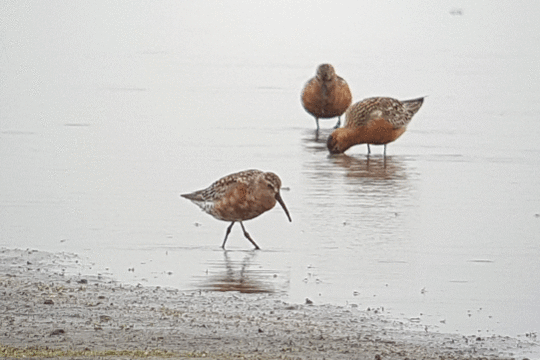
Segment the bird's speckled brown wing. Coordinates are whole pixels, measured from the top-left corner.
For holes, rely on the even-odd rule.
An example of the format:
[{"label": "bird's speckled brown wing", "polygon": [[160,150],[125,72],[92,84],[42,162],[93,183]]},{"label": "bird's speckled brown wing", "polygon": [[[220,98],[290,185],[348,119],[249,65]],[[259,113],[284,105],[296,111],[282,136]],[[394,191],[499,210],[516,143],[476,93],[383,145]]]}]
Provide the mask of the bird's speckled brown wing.
[{"label": "bird's speckled brown wing", "polygon": [[[354,128],[368,125],[370,121],[382,118],[391,124],[395,128],[400,128],[408,125],[415,113],[400,101],[396,99],[384,97],[372,97],[374,98],[369,98],[352,105],[346,112],[346,122],[345,127]],[[421,104],[422,100],[418,100]]]},{"label": "bird's speckled brown wing", "polygon": [[212,201],[217,199],[221,199],[226,194],[239,184],[245,184],[246,186],[253,182],[256,177],[263,173],[262,171],[253,169],[254,170],[248,170],[228,175],[216,181],[211,185],[207,188],[194,193],[193,194],[199,195],[201,201]]}]

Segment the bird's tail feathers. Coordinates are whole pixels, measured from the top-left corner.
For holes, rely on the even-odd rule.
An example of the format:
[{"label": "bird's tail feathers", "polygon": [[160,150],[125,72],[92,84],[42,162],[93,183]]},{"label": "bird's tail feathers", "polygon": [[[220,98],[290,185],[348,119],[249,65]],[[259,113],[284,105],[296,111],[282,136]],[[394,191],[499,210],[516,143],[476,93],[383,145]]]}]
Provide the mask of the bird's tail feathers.
[{"label": "bird's tail feathers", "polygon": [[402,102],[406,109],[410,111],[414,114],[419,110],[423,103],[425,97],[421,97],[419,98],[408,100],[402,101]]}]

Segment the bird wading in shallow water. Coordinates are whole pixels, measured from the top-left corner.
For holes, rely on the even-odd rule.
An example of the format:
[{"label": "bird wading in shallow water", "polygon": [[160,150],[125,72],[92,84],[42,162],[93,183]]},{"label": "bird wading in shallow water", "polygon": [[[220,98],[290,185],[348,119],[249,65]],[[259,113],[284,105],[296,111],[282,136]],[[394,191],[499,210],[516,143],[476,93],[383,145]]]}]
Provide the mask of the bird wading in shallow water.
[{"label": "bird wading in shallow water", "polygon": [[186,194],[182,194],[181,196],[190,200],[197,205],[205,212],[211,215],[216,219],[231,222],[226,232],[222,247],[224,249],[230,231],[235,222],[239,222],[242,228],[244,235],[255,247],[255,249],[260,249],[259,247],[244,228],[243,221],[252,219],[273,208],[278,201],[288,217],[289,221],[293,221],[280,195],[281,181],[277,175],[271,172],[264,172],[257,170],[247,170],[226,176],[218,180],[205,189]]},{"label": "bird wading in shallow water", "polygon": [[319,118],[326,119],[338,117],[338,121],[334,128],[339,128],[341,122],[340,117],[347,109],[352,102],[352,96],[347,82],[342,78],[337,75],[332,65],[328,64],[323,64],[318,67],[316,76],[308,81],[303,89],[301,97],[302,104],[305,110],[315,118],[317,126],[317,130],[319,130]]},{"label": "bird wading in shallow water", "polygon": [[343,153],[353,145],[362,144],[366,143],[368,147],[368,154],[370,154],[370,144],[384,145],[384,155],[386,155],[386,145],[400,137],[405,131],[413,116],[420,108],[424,100],[424,97],[410,100],[400,101],[392,98],[384,97],[373,97],[361,101],[354,104],[349,107],[346,113],[345,127],[334,130],[327,140],[327,146],[330,153],[335,154]]}]

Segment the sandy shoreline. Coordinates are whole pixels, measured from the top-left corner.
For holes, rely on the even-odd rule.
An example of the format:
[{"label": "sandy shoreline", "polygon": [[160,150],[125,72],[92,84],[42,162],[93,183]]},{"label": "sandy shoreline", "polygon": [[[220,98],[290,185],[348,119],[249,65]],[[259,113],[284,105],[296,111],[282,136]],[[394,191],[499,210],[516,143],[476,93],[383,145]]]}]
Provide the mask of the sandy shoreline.
[{"label": "sandy shoreline", "polygon": [[4,356],[60,356],[65,357],[110,356],[124,358],[144,356],[185,358],[190,357],[268,359],[374,359],[379,356],[383,359],[467,359],[475,358],[500,359],[522,359],[539,352],[536,339],[526,340],[499,336],[481,337],[433,333],[356,308],[325,305],[302,305],[288,304],[272,294],[245,294],[198,291],[184,292],[173,289],[122,285],[110,279],[78,274],[83,269],[77,257],[71,254],[53,254],[39,251],[0,249],[0,349]]}]

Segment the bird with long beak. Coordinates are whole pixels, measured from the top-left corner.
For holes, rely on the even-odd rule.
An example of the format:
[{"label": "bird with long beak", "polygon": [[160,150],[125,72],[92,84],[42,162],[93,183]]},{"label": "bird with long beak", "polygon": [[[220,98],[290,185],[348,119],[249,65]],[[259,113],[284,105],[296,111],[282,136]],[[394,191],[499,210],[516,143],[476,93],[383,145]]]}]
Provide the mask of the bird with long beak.
[{"label": "bird with long beak", "polygon": [[252,219],[273,208],[278,201],[288,217],[289,221],[292,221],[288,210],[280,195],[281,181],[277,175],[271,172],[263,172],[259,170],[247,170],[228,175],[218,180],[205,189],[186,194],[182,194],[181,196],[190,200],[197,205],[205,212],[211,215],[216,219],[231,222],[226,232],[222,247],[224,249],[229,234],[235,222],[239,222],[242,228],[244,235],[255,247],[255,249],[260,249],[259,247],[244,228],[243,221]]},{"label": "bird with long beak", "polygon": [[347,109],[345,127],[334,130],[327,140],[327,146],[330,153],[335,154],[339,154],[344,152],[352,146],[359,144],[367,144],[368,152],[368,156],[370,153],[370,144],[375,145],[384,145],[384,154],[386,157],[386,144],[394,141],[402,135],[406,130],[407,126],[423,104],[424,97],[410,100],[400,101],[396,99],[385,97],[373,97],[358,102],[352,105]]}]

